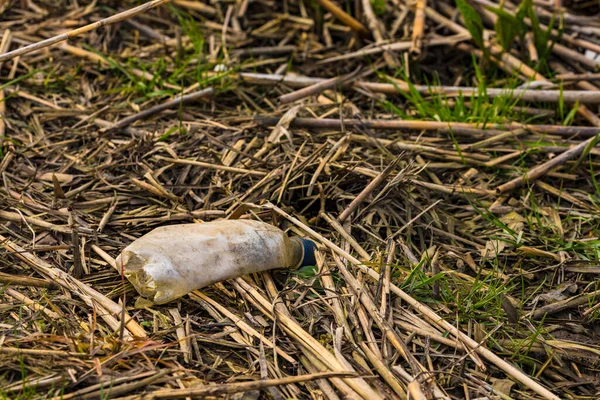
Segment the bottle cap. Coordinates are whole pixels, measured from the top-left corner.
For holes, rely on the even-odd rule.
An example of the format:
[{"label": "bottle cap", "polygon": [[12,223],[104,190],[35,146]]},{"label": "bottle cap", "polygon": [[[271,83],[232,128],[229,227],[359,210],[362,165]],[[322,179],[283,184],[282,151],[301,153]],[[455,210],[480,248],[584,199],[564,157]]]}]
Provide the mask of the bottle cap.
[{"label": "bottle cap", "polygon": [[307,239],[301,239],[303,247],[303,258],[301,262],[300,267],[309,266],[316,266],[316,259],[315,252],[317,251],[317,247],[315,243],[311,240]]}]

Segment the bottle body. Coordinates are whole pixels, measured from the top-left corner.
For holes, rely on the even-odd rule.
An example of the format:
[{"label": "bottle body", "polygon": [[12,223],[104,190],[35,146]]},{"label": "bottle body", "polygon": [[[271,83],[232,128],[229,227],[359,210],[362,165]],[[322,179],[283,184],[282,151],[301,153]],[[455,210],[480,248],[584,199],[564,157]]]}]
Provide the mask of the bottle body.
[{"label": "bottle body", "polygon": [[222,281],[257,272],[280,268],[293,268],[299,266],[303,258],[304,250],[300,241],[290,238],[280,229],[263,222],[247,220],[221,220],[200,224],[184,224],[159,227],[138,239],[125,248],[116,261],[116,269],[123,269],[125,276],[142,296],[157,304],[163,304],[180,297],[194,290]]}]

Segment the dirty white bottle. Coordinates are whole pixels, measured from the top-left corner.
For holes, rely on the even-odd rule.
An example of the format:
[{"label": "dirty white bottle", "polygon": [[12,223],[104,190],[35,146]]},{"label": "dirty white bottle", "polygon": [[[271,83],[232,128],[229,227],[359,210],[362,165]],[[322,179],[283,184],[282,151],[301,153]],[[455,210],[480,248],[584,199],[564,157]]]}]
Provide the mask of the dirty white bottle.
[{"label": "dirty white bottle", "polygon": [[296,268],[308,265],[315,265],[315,245],[312,241],[296,237],[289,238],[283,231],[267,223],[249,220],[219,220],[200,224],[184,224],[159,227],[136,240],[126,247],[116,260],[115,267],[120,271],[123,267],[124,274],[141,296],[157,304],[163,304],[181,297],[194,290],[222,281],[235,278],[252,273],[281,268]]}]

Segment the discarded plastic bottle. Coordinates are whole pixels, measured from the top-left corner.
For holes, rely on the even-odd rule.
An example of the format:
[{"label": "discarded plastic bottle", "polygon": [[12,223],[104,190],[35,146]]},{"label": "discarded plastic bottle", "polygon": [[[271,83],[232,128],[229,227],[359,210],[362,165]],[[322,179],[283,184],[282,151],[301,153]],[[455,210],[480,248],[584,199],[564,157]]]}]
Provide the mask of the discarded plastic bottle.
[{"label": "discarded plastic bottle", "polygon": [[179,298],[192,291],[222,281],[235,278],[252,273],[281,268],[293,269],[304,266],[315,265],[315,243],[310,240],[294,237],[290,238],[281,230],[267,223],[249,220],[218,220],[200,224],[182,224],[159,227],[136,240],[126,247],[116,260],[116,268],[124,271],[124,275],[132,284],[140,295],[156,304],[163,304]]}]

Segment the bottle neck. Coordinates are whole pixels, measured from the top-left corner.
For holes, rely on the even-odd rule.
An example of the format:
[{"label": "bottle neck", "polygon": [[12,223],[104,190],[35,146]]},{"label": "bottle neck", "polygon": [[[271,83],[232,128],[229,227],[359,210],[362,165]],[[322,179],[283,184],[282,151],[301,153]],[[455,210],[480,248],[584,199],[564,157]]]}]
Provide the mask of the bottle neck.
[{"label": "bottle neck", "polygon": [[301,264],[304,258],[304,246],[300,237],[290,237],[289,260],[289,268],[294,269],[298,268]]}]

